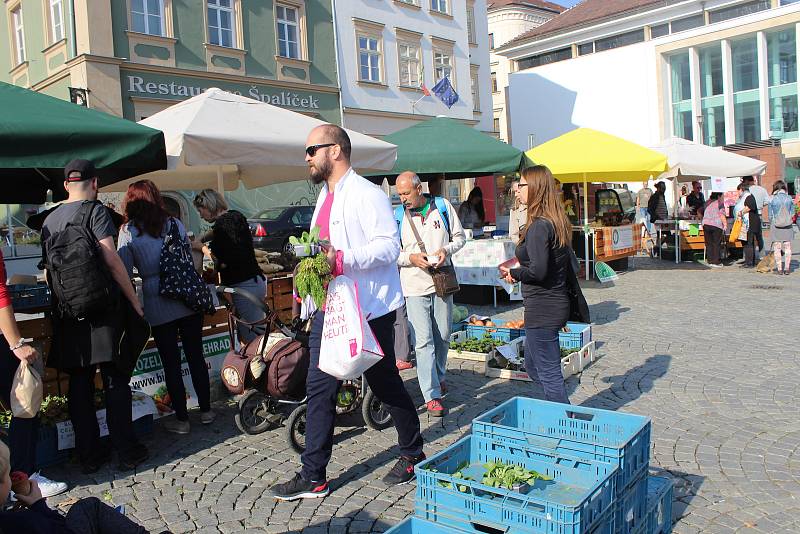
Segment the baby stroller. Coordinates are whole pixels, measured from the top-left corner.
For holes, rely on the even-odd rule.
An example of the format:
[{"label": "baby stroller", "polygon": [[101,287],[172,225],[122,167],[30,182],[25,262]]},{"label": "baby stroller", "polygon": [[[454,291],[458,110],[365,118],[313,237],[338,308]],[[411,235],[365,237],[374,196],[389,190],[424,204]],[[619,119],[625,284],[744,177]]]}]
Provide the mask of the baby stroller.
[{"label": "baby stroller", "polygon": [[[311,321],[302,321],[297,318],[288,326],[279,320],[264,302],[243,290],[218,285],[216,289],[228,311],[228,324],[232,350],[227,355],[221,371],[222,380],[231,393],[240,394],[235,423],[244,434],[256,435],[285,423],[287,443],[298,453],[304,452],[307,403],[305,384],[309,362],[308,339]],[[392,425],[391,414],[374,394],[363,376],[357,379],[341,381],[336,400],[336,415],[342,415],[360,410],[366,426],[373,429],[382,430]],[[237,317],[232,305],[225,296],[235,294],[243,296],[264,309],[267,318],[254,324],[248,323]],[[235,349],[238,324],[247,325],[259,335],[256,339]]]}]

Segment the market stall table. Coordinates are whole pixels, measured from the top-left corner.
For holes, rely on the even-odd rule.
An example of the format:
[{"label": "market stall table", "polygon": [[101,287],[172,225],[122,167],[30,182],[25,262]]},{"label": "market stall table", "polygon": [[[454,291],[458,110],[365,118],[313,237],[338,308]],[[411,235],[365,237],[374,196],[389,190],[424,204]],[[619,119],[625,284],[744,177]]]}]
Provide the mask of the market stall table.
[{"label": "market stall table", "polygon": [[499,278],[498,266],[502,263],[515,257],[516,243],[509,239],[478,239],[467,241],[464,247],[452,256],[452,262],[460,285],[470,285],[489,286],[494,288],[494,294],[493,305],[497,306],[497,297],[496,290],[498,286],[504,289],[511,295],[515,292],[516,284],[510,284]]},{"label": "market stall table", "polygon": [[[641,230],[643,226],[639,223],[616,226],[588,226],[588,235],[593,239],[593,246],[589,248],[590,259],[583,258],[587,269],[599,262],[608,262],[636,256],[641,250]],[[584,226],[573,226],[573,234],[584,235]],[[581,248],[576,248],[576,249],[579,253]]]}]

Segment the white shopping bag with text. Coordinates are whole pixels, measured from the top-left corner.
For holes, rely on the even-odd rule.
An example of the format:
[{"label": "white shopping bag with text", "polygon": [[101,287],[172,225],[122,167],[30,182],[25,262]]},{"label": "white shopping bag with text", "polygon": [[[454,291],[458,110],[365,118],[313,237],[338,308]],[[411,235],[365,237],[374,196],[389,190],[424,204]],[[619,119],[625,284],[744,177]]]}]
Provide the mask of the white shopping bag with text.
[{"label": "white shopping bag with text", "polygon": [[356,282],[345,276],[338,276],[328,285],[318,369],[340,380],[355,379],[383,358],[383,352],[360,308]]}]

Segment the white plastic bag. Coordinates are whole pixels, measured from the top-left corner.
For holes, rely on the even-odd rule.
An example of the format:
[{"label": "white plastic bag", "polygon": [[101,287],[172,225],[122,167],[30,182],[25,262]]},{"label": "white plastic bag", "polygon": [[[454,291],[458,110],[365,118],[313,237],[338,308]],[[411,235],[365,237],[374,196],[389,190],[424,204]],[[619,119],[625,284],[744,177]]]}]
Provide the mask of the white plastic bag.
[{"label": "white plastic bag", "polygon": [[19,366],[14,376],[11,391],[10,400],[12,415],[19,418],[32,418],[36,416],[40,409],[43,398],[43,384],[40,376],[34,367],[25,361],[21,361]]},{"label": "white plastic bag", "polygon": [[384,354],[360,308],[356,283],[346,276],[337,276],[328,286],[319,362],[320,370],[340,380],[355,379],[379,361]]}]

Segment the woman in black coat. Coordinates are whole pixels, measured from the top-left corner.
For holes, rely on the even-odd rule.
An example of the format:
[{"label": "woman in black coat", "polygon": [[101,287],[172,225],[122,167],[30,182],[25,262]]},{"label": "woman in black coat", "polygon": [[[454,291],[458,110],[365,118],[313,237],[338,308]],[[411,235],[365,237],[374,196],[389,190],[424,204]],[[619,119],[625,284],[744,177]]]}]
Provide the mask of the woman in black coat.
[{"label": "woman in black coat", "polygon": [[546,166],[534,166],[523,172],[519,185],[523,198],[527,198],[528,214],[524,234],[516,249],[516,256],[520,263],[519,267],[509,269],[501,266],[501,275],[509,282],[522,281],[526,340],[525,345],[525,367],[532,379],[538,379],[543,386],[546,400],[564,403],[569,403],[562,374],[559,341],[559,331],[565,327],[570,315],[570,298],[568,292],[571,258],[571,226],[559,200],[557,183]]}]

